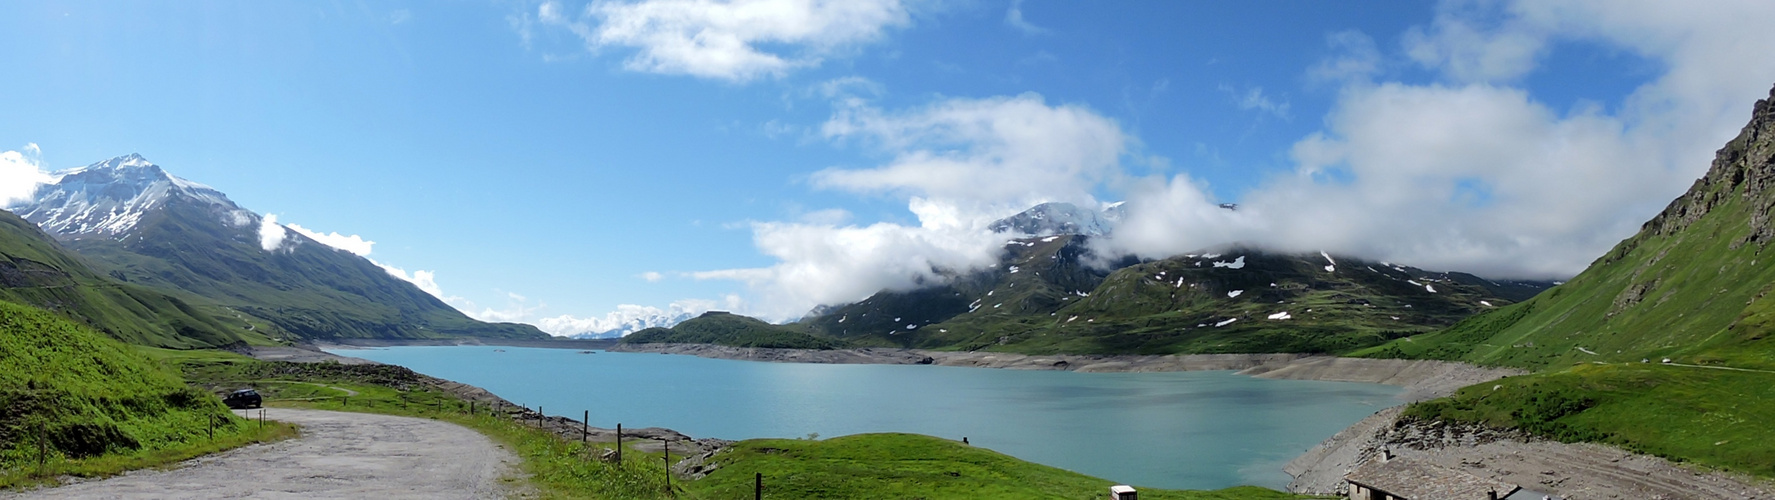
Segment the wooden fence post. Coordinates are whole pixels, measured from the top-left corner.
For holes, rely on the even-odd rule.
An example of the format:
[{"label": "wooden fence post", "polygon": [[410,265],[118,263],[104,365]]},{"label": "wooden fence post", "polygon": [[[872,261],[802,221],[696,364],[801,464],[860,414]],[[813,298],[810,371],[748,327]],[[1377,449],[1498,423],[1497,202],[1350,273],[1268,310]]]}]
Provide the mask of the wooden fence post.
[{"label": "wooden fence post", "polygon": [[616,462],[620,465],[622,461],[623,450],[622,439],[623,435],[622,428],[622,424],[618,423],[616,427]]},{"label": "wooden fence post", "polygon": [[586,410],[582,419],[582,445],[589,442],[589,410]]},{"label": "wooden fence post", "polygon": [[755,494],[754,496],[755,500],[762,500],[762,493],[763,489],[762,484],[762,472],[755,472]]},{"label": "wooden fence post", "polygon": [[38,427],[39,462],[38,473],[40,476],[46,474],[47,450],[47,438],[46,423],[40,421]]}]

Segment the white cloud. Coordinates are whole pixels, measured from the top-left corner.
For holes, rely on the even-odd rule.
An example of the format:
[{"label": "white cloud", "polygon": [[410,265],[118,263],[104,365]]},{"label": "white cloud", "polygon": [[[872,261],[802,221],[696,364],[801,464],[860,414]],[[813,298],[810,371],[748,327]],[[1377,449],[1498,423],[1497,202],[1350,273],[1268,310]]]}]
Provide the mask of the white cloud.
[{"label": "white cloud", "polygon": [[1011,6],[1007,10],[1005,18],[1005,23],[1027,35],[1037,35],[1049,33],[1047,29],[1041,27],[1028,22],[1024,17],[1022,9],[1023,0],[1012,0]]},{"label": "white cloud", "polygon": [[0,205],[9,206],[14,203],[29,200],[39,185],[55,181],[54,177],[45,172],[41,165],[41,150],[37,144],[29,143],[19,150],[0,152]]},{"label": "white cloud", "polygon": [[352,253],[359,256],[365,256],[369,255],[375,242],[367,240],[357,235],[343,235],[337,232],[321,233],[308,229],[296,224],[286,224],[285,227],[327,246]]},{"label": "white cloud", "polygon": [[1470,6],[1457,2],[1445,2],[1429,28],[1415,27],[1407,31],[1402,40],[1407,56],[1425,67],[1441,70],[1450,78],[1458,82],[1485,82],[1514,80],[1533,70],[1539,57],[1544,53],[1549,40],[1542,26],[1512,16],[1490,28],[1481,25],[1486,17],[1471,11],[1485,9],[1477,4]]},{"label": "white cloud", "polygon": [[992,264],[1005,238],[972,228],[961,228],[943,220],[942,209],[922,200],[915,200],[915,206],[934,209],[919,215],[923,224],[916,226],[881,223],[864,226],[839,226],[801,223],[763,222],[753,224],[754,240],[760,251],[780,261],[765,268],[731,269],[691,273],[695,279],[716,279],[742,281],[760,296],[752,312],[773,321],[793,318],[818,305],[854,302],[883,289],[904,290],[946,281],[945,271],[961,271]]},{"label": "white cloud", "polygon": [[[1468,271],[1499,277],[1559,277],[1576,273],[1681,193],[1708,168],[1712,151],[1736,134],[1752,101],[1765,96],[1775,76],[1775,60],[1760,56],[1775,45],[1775,33],[1754,20],[1775,17],[1775,4],[1756,2],[1707,4],[1713,9],[1642,2],[1547,1],[1504,4],[1500,29],[1516,34],[1540,34],[1545,40],[1497,42],[1519,48],[1479,44],[1499,54],[1446,54],[1437,64],[1453,84],[1416,85],[1348,80],[1324,129],[1297,142],[1292,151],[1296,169],[1245,195],[1237,212],[1219,210],[1204,188],[1187,176],[1145,182],[1131,194],[1129,219],[1104,251],[1127,251],[1155,257],[1236,241],[1298,251],[1321,249],[1436,268]],[[1483,81],[1516,79],[1533,70],[1533,57],[1519,47],[1551,45],[1558,40],[1627,49],[1664,64],[1669,70],[1631,93],[1613,114],[1591,104],[1564,111],[1552,109],[1522,89]],[[1446,10],[1429,33],[1451,32],[1473,23]]]},{"label": "white cloud", "polygon": [[1091,190],[1099,183],[1120,175],[1120,162],[1133,140],[1112,120],[1080,105],[1047,105],[1041,96],[1031,93],[1016,96],[979,99],[949,99],[905,113],[888,113],[857,102],[846,103],[821,129],[829,139],[859,138],[891,153],[895,158],[885,166],[857,169],[830,168],[814,173],[810,181],[817,187],[867,193],[889,193],[916,197],[960,211],[958,223],[982,226],[992,220],[1046,201],[1062,201],[1090,207],[1097,204]]},{"label": "white cloud", "polygon": [[434,271],[416,270],[410,274],[401,268],[381,263],[370,258],[370,261],[383,269],[390,275],[413,284],[421,290],[449,303],[456,304],[451,300],[461,300],[460,297],[453,297],[445,295],[436,281],[436,275]]},{"label": "white cloud", "polygon": [[[533,22],[568,30],[594,50],[611,46],[636,48],[638,52],[625,61],[625,67],[633,71],[685,75],[742,82],[759,77],[781,75],[795,68],[818,65],[826,57],[838,51],[881,39],[889,28],[910,25],[910,14],[900,0],[644,0],[636,2],[599,1],[589,4],[576,16],[556,1],[540,4]],[[527,15],[512,21],[527,43],[533,35],[532,18]]]},{"label": "white cloud", "polygon": [[391,276],[410,283],[421,290],[472,316],[475,306],[462,297],[446,295],[437,281],[436,271],[415,270],[410,273],[403,268],[380,262],[370,256],[375,243],[358,235],[345,235],[335,232],[322,233],[296,224],[278,224],[276,214],[267,214],[261,219],[260,234],[262,247],[268,251],[274,250],[290,241],[286,231],[293,231],[328,247],[348,252],[360,257],[381,268]]},{"label": "white cloud", "polygon": [[648,282],[658,282],[664,279],[664,275],[658,272],[652,271],[648,271],[640,274],[639,277]]},{"label": "white cloud", "polygon": [[1291,119],[1289,112],[1290,104],[1286,101],[1278,103],[1265,94],[1262,87],[1249,87],[1243,92],[1239,92],[1229,85],[1221,85],[1219,89],[1233,97],[1234,103],[1242,110],[1253,110],[1269,114],[1285,120]]},{"label": "white cloud", "polygon": [[259,234],[261,246],[266,252],[274,251],[281,247],[286,238],[286,231],[284,227],[276,222],[277,216],[274,214],[267,214],[262,218],[260,223]]},{"label": "white cloud", "polygon": [[802,222],[811,224],[830,225],[841,225],[846,223],[852,219],[853,214],[847,210],[835,208],[831,208],[803,213],[798,217]]},{"label": "white cloud", "polygon": [[1100,205],[1091,192],[1097,184],[1120,177],[1120,162],[1133,142],[1115,122],[1079,105],[1047,105],[1039,94],[979,99],[948,99],[905,112],[889,113],[852,98],[840,99],[835,115],[822,128],[825,137],[839,141],[856,140],[882,150],[893,158],[884,165],[870,168],[830,168],[814,173],[810,181],[815,187],[863,193],[904,196],[917,225],[888,223],[850,224],[850,212],[828,210],[802,214],[799,222],[751,222],[756,248],[778,262],[769,267],[691,272],[692,278],[741,281],[759,296],[751,311],[770,319],[791,319],[818,305],[848,303],[884,289],[904,290],[947,280],[955,274],[994,263],[1006,239],[985,231],[986,224],[1042,202],[1063,201],[1091,207]]},{"label": "white cloud", "polygon": [[1360,81],[1369,79],[1381,70],[1382,56],[1373,39],[1367,35],[1358,31],[1351,30],[1333,33],[1327,36],[1327,42],[1336,55],[1327,58],[1308,69],[1308,75],[1311,79],[1319,81]]}]

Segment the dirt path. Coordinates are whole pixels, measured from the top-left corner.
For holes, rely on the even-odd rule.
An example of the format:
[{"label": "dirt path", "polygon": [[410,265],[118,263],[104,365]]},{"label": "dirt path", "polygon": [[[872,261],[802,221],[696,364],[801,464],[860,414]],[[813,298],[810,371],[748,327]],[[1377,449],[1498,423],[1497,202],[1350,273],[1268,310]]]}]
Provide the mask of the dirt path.
[{"label": "dirt path", "polygon": [[0,494],[3,499],[223,498],[303,499],[374,498],[481,499],[511,495],[510,487],[500,479],[514,472],[518,458],[481,434],[461,426],[427,419],[326,411],[271,408],[266,411],[270,419],[302,425],[302,437],[278,443],[251,446],[189,461],[170,471],[141,470],[119,477],[85,482],[18,494]]}]

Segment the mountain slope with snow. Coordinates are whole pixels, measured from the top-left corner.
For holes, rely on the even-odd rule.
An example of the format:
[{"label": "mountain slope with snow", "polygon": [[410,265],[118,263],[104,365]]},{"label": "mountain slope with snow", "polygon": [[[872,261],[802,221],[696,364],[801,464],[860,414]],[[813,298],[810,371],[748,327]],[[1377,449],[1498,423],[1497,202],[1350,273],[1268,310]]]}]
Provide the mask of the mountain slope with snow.
[{"label": "mountain slope with snow", "polygon": [[0,300],[37,307],[122,341],[138,344],[172,348],[218,347],[239,342],[270,343],[263,333],[251,322],[212,302],[192,297],[180,298],[167,293],[119,281],[94,269],[35,225],[9,212],[0,211]]},{"label": "mountain slope with snow", "polygon": [[995,221],[987,226],[989,230],[996,233],[1007,233],[1037,236],[1067,235],[1102,236],[1109,234],[1121,219],[1122,206],[1117,204],[1103,210],[1089,210],[1069,203],[1051,202],[1037,205],[1023,212]]},{"label": "mountain slope with snow", "polygon": [[365,258],[320,243],[241,208],[217,190],[173,176],[137,155],[129,155],[58,173],[56,182],[39,187],[33,198],[12,208],[115,278],[182,296],[219,303],[245,316],[264,319],[281,336],[308,339],[349,338],[431,338],[465,336],[527,338],[547,338],[531,325],[483,323],[472,319]]}]

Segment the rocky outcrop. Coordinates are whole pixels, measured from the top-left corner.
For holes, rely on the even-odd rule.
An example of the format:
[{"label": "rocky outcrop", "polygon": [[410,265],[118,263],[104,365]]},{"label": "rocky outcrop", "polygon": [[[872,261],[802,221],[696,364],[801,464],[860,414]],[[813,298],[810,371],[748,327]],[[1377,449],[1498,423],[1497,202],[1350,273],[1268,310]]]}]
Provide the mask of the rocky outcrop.
[{"label": "rocky outcrop", "polygon": [[1748,209],[1752,231],[1732,244],[1734,248],[1747,243],[1766,245],[1775,237],[1775,225],[1771,224],[1770,215],[1775,210],[1775,168],[1775,117],[1775,89],[1771,89],[1771,99],[1758,100],[1755,104],[1750,122],[1742,129],[1740,134],[1718,151],[1707,174],[1693,184],[1689,191],[1669,204],[1665,210],[1644,225],[1640,236],[1632,239],[1611,253],[1611,257],[1622,257],[1647,236],[1666,237],[1677,234],[1723,203],[1734,194],[1751,205]]}]

